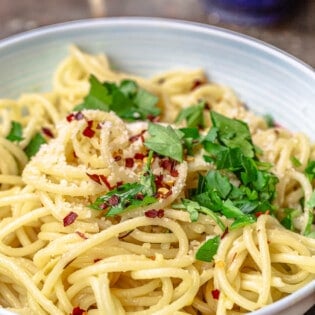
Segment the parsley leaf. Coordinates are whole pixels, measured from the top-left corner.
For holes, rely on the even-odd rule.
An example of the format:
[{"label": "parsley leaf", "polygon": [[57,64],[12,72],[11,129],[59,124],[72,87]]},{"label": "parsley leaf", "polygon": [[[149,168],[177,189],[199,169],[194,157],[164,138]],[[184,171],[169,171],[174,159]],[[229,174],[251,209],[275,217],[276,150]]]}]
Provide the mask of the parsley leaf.
[{"label": "parsley leaf", "polygon": [[284,216],[280,222],[285,228],[290,230],[293,231],[295,230],[293,222],[295,218],[301,214],[301,211],[300,211],[296,209],[289,208],[285,208],[284,211],[285,216]]},{"label": "parsley leaf", "polygon": [[313,210],[315,207],[315,192],[314,190],[310,198],[306,203],[307,209],[305,209],[305,211],[309,211],[308,222],[307,220],[306,226],[304,231],[304,235],[308,235],[311,234],[312,230],[311,230],[313,222],[314,216]]},{"label": "parsley leaf", "polygon": [[192,222],[196,222],[198,220],[199,214],[200,213],[202,213],[211,217],[214,221],[220,228],[223,232],[224,231],[226,227],[220,218],[216,213],[205,207],[201,206],[198,202],[187,199],[183,199],[182,202],[182,206],[180,205],[173,205],[174,208],[180,209],[184,209],[188,211],[190,215],[190,218]]},{"label": "parsley leaf", "polygon": [[251,135],[247,124],[241,121],[229,118],[215,112],[211,112],[211,118],[213,126],[205,137],[201,140],[204,150],[211,155],[204,157],[205,161],[214,164],[216,170],[210,171],[204,176],[199,177],[198,189],[191,191],[191,198],[200,203],[200,205],[221,213],[227,217],[236,220],[232,228],[249,224],[255,220],[253,213],[271,211],[274,209],[272,202],[276,193],[276,186],[278,179],[274,174],[268,171],[271,166],[267,163],[260,162],[256,156],[257,150],[252,142]]},{"label": "parsley leaf", "polygon": [[175,120],[175,123],[179,123],[184,120],[186,120],[186,124],[187,128],[196,128],[200,127],[203,128],[204,126],[204,120],[203,113],[205,105],[205,101],[200,101],[197,105],[193,105],[186,108],[182,109]]},{"label": "parsley leaf", "polygon": [[209,239],[198,248],[198,250],[195,255],[196,259],[207,262],[211,262],[214,258],[214,256],[217,252],[220,242],[220,236],[216,236],[210,239]]},{"label": "parsley leaf", "polygon": [[231,224],[230,229],[231,230],[240,228],[253,223],[257,220],[256,219],[254,216],[250,215],[243,215],[239,217]]},{"label": "parsley leaf", "polygon": [[179,162],[183,162],[183,146],[181,140],[184,134],[180,130],[176,130],[172,128],[169,124],[167,127],[157,124],[149,123],[148,132],[150,136],[145,142],[145,146],[157,153],[161,155],[169,157]]},{"label": "parsley leaf", "polygon": [[36,133],[27,146],[24,150],[29,159],[30,158],[36,154],[39,150],[42,144],[46,143],[46,141],[44,137],[39,133]]},{"label": "parsley leaf", "polygon": [[273,116],[269,114],[265,114],[267,115],[264,115],[264,118],[268,127],[270,128],[275,127],[275,122]]},{"label": "parsley leaf", "polygon": [[314,160],[310,160],[312,161],[309,161],[305,169],[305,172],[309,180],[312,181],[315,177],[315,162]]},{"label": "parsley leaf", "polygon": [[298,167],[302,165],[301,161],[299,160],[294,156],[292,156],[291,159],[291,161],[294,167]]},{"label": "parsley leaf", "polygon": [[85,109],[90,109],[106,111],[113,111],[123,119],[130,121],[139,120],[137,119],[146,120],[150,116],[158,116],[160,113],[160,109],[156,106],[158,99],[156,96],[140,88],[135,81],[129,80],[124,80],[118,85],[115,83],[107,82],[101,83],[95,76],[91,75],[89,80],[90,84],[90,90],[88,94],[84,99],[83,103],[73,108],[73,111],[79,111]]},{"label": "parsley leaf", "polygon": [[246,123],[242,121],[235,119],[231,119],[225,116],[211,110],[211,119],[214,127],[217,128],[218,139],[220,144],[224,144],[226,146],[230,148],[240,148],[242,152],[245,156],[252,157],[254,156],[254,147],[251,140],[251,135],[248,127]]},{"label": "parsley leaf", "polygon": [[22,126],[19,122],[13,121],[11,123],[11,128],[9,133],[6,138],[8,140],[12,142],[14,141],[18,141],[18,142],[23,140],[23,130]]},{"label": "parsley leaf", "polygon": [[[113,190],[112,190],[105,195],[98,198],[90,207],[97,210],[101,210],[104,208],[108,207],[108,211],[105,215],[108,217],[120,214],[123,212],[139,207],[147,205],[154,203],[157,200],[154,196],[144,195],[145,190],[145,186],[139,183],[126,183]],[[140,193],[143,198],[137,198]]]}]

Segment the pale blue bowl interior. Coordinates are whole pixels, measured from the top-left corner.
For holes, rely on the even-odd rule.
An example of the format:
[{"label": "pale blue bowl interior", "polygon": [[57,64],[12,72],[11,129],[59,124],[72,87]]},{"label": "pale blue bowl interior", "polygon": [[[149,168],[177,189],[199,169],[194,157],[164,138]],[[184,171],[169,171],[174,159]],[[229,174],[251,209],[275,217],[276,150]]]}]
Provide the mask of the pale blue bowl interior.
[{"label": "pale blue bowl interior", "polygon": [[[212,80],[232,87],[246,104],[256,112],[262,114],[268,113],[273,115],[278,123],[293,130],[305,132],[315,141],[315,73],[311,68],[294,58],[268,45],[241,35],[208,26],[183,22],[144,18],[115,18],[100,20],[74,22],[45,28],[18,35],[0,42],[0,98],[13,98],[24,92],[43,91],[49,90],[53,72],[58,64],[67,54],[68,46],[73,43],[89,53],[107,53],[114,68],[139,75],[148,76],[167,70],[177,68],[203,68]],[[315,283],[314,282],[302,290],[283,300],[255,313],[263,315],[276,314],[300,314],[315,302]]]}]

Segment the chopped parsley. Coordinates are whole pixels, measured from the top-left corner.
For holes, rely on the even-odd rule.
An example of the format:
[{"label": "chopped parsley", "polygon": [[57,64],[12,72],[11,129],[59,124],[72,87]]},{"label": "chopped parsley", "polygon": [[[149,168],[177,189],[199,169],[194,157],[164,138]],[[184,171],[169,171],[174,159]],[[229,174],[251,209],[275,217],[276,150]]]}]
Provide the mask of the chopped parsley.
[{"label": "chopped parsley", "polygon": [[270,128],[275,127],[276,124],[275,123],[273,116],[269,114],[264,115],[264,118],[268,127]]},{"label": "chopped parsley", "polygon": [[315,162],[314,160],[310,160],[312,161],[309,161],[305,169],[305,173],[310,181],[312,181],[315,177]]},{"label": "chopped parsley", "polygon": [[220,236],[216,236],[210,239],[209,239],[200,246],[197,251],[195,256],[196,258],[197,259],[201,261],[210,262],[214,259],[214,256],[217,252],[220,242]]},{"label": "chopped parsley", "polygon": [[227,227],[225,225],[217,214],[213,211],[205,207],[201,206],[198,202],[187,199],[183,199],[181,204],[174,204],[172,207],[176,209],[180,209],[185,210],[190,214],[190,218],[192,222],[196,222],[198,220],[199,214],[200,213],[202,213],[211,217],[214,221],[220,228],[223,232],[226,228]]},{"label": "chopped parsley", "polygon": [[178,115],[176,119],[175,118],[175,123],[179,123],[183,121],[184,120],[186,120],[186,127],[189,128],[204,128],[204,120],[203,113],[205,105],[205,101],[200,101],[197,105],[193,105],[183,109]]},{"label": "chopped parsley", "polygon": [[170,126],[165,127],[165,126],[159,124],[149,123],[148,132],[150,136],[144,143],[146,147],[163,156],[169,157],[179,162],[183,162],[183,146],[182,142],[183,134],[180,130],[174,129]]},{"label": "chopped parsley", "polygon": [[12,142],[16,141],[18,142],[23,140],[23,129],[21,123],[14,121],[12,121],[11,124],[11,128],[9,133],[6,137],[6,139]]},{"label": "chopped parsley", "polygon": [[84,99],[83,103],[75,107],[73,111],[80,111],[86,109],[99,110],[108,112],[109,111],[114,111],[118,116],[127,121],[146,120],[150,117],[155,117],[160,114],[160,110],[157,106],[158,98],[154,95],[140,88],[135,81],[129,80],[123,80],[118,86],[116,83],[108,82],[101,83],[95,76],[91,75],[89,80],[90,84],[90,90],[88,94]]},{"label": "chopped parsley", "polygon": [[298,167],[302,165],[301,161],[299,160],[294,156],[292,156],[291,159],[291,161],[294,167]]},{"label": "chopped parsley", "polygon": [[24,150],[29,159],[30,158],[36,154],[39,150],[42,144],[46,143],[46,141],[44,137],[39,133],[36,133],[27,146]]}]

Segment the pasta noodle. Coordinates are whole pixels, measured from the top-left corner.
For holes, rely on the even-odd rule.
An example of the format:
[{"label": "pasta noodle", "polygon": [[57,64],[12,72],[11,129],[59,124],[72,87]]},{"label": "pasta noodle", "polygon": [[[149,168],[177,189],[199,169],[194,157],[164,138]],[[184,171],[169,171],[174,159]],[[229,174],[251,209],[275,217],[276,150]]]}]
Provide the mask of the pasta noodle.
[{"label": "pasta noodle", "polygon": [[[304,134],[294,134],[279,126],[268,127],[265,119],[248,110],[230,88],[208,81],[201,69],[172,71],[147,79],[112,71],[105,55],[89,55],[72,46],[68,57],[60,64],[54,75],[52,92],[46,93],[27,93],[14,100],[0,100],[0,284],[0,306],[19,314],[135,314],[139,315],[152,314],[243,314],[266,306],[297,290],[315,279],[315,239],[305,236],[307,230],[314,231],[312,198],[313,184],[305,172],[308,162],[314,160],[315,148]],[[206,106],[204,112],[205,132],[212,126],[209,111],[214,111],[229,118],[241,120],[247,123],[255,145],[261,149],[261,160],[272,165],[272,171],[278,178],[274,203],[278,210],[276,215],[260,214],[252,223],[236,229],[222,230],[214,218],[205,213],[199,213],[197,220],[192,220],[191,212],[175,207],[197,185],[198,175],[213,170],[213,165],[203,159],[204,151],[200,148],[193,157],[187,155],[183,161],[174,163],[157,153],[149,162],[155,180],[163,175],[164,184],[157,188],[158,199],[110,217],[90,206],[97,198],[109,193],[123,183],[138,183],[149,154],[143,142],[148,136],[148,121],[126,122],[111,111],[107,112],[94,109],[84,109],[75,116],[71,113],[75,105],[82,103],[90,88],[89,79],[91,74],[101,81],[119,82],[129,78],[159,98],[160,118],[164,125],[172,124],[181,111],[202,100]],[[196,253],[204,241],[220,236],[220,244],[212,262],[196,259]],[[28,158],[27,149],[37,133],[43,134],[46,142],[32,158]],[[278,222],[285,217],[285,209],[294,209],[293,226],[295,232],[285,228]],[[15,122],[22,127],[21,139],[10,140],[8,136]],[[232,219],[221,215],[221,223],[231,228]],[[118,200],[110,199],[113,204]]]}]

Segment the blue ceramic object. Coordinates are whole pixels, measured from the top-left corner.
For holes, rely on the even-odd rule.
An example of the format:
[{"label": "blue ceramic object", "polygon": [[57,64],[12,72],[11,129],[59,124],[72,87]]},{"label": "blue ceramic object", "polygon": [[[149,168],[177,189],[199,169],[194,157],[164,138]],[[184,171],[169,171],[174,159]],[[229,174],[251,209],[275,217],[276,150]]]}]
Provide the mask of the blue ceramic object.
[{"label": "blue ceramic object", "polygon": [[273,24],[280,21],[283,18],[292,10],[293,6],[296,6],[298,1],[290,0],[203,0],[206,8],[210,14],[215,14],[224,22],[239,24]]}]

